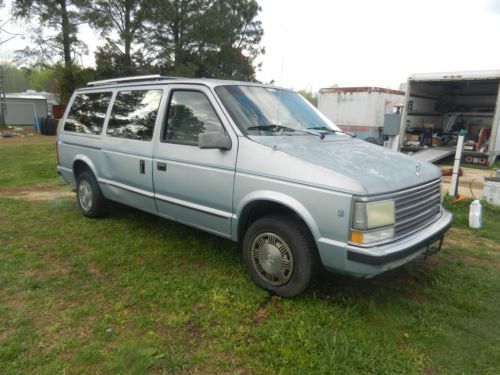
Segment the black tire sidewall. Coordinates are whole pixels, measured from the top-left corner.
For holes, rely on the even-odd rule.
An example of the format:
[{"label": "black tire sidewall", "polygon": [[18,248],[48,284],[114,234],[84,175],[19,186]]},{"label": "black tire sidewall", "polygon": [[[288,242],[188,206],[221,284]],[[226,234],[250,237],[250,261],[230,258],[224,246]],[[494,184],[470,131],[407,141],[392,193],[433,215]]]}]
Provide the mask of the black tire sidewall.
[{"label": "black tire sidewall", "polygon": [[[88,171],[84,171],[78,176],[77,181],[76,191],[77,195],[77,203],[79,208],[83,215],[90,217],[99,217],[103,215],[103,204],[104,198],[96,180],[93,174]],[[92,191],[92,205],[90,210],[85,210],[82,206],[80,200],[79,191],[79,187],[82,181],[87,181]]]},{"label": "black tire sidewall", "polygon": [[[253,281],[262,288],[278,295],[285,297],[293,297],[301,293],[306,290],[316,272],[316,258],[317,251],[305,226],[296,219],[285,216],[275,215],[263,217],[254,222],[247,230],[243,240],[243,258],[247,269]],[[267,282],[262,278],[256,269],[252,260],[251,246],[256,236],[266,232],[273,233],[281,237],[287,244],[292,254],[293,260],[293,273],[291,278],[285,285],[279,286],[274,285]]]}]

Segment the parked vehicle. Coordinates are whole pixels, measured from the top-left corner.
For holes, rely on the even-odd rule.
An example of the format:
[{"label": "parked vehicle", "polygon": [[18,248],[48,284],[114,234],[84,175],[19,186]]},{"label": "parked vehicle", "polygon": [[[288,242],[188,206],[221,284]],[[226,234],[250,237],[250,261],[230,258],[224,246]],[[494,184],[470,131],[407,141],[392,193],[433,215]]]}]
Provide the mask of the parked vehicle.
[{"label": "parked vehicle", "polygon": [[385,115],[393,113],[394,109],[404,102],[405,95],[404,91],[394,90],[386,88],[376,87],[329,87],[320,89],[318,95],[318,110],[324,114],[327,118],[343,130],[355,133],[359,139],[375,141],[379,144],[383,144],[384,137],[383,134]]},{"label": "parked vehicle", "polygon": [[357,139],[339,129],[295,92],[267,85],[207,79],[188,79],[147,76],[95,82],[74,92],[58,131],[58,171],[64,180],[76,186],[78,207],[86,217],[103,216],[106,200],[115,201],[237,241],[241,244],[245,264],[252,278],[260,287],[285,297],[295,296],[305,290],[320,267],[360,277],[370,277],[404,264],[419,256],[437,251],[453,217],[440,204],[441,172],[432,165]]}]

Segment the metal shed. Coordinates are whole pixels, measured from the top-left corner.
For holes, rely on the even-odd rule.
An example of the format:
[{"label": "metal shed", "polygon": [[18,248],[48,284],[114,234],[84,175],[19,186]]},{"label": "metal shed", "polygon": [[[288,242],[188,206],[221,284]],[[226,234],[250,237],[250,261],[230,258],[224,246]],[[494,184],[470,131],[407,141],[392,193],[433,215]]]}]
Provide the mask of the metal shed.
[{"label": "metal shed", "polygon": [[5,121],[7,125],[33,125],[35,117],[47,117],[48,111],[47,99],[43,96],[39,95],[34,95],[14,93],[10,93],[5,95],[6,112]]}]

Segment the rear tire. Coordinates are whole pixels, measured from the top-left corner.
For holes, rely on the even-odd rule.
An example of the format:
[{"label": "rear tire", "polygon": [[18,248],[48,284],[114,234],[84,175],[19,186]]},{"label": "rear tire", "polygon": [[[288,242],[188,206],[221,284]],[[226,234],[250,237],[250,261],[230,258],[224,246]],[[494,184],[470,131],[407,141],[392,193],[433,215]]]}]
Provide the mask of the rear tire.
[{"label": "rear tire", "polygon": [[79,174],[77,181],[77,186],[76,190],[77,194],[77,200],[78,206],[83,215],[88,217],[95,218],[105,216],[106,200],[103,195],[93,174],[90,171],[86,170]]},{"label": "rear tire", "polygon": [[293,297],[306,290],[317,273],[320,266],[320,261],[314,241],[307,227],[301,222],[293,217],[282,215],[271,215],[259,219],[250,225],[243,239],[243,258],[247,269],[253,281],[262,288],[283,297]]}]

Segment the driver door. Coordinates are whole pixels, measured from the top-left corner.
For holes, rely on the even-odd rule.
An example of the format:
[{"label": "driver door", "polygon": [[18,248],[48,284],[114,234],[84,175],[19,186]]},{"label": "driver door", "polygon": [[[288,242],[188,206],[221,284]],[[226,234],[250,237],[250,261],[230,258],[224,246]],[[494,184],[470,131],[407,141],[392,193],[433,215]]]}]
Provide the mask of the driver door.
[{"label": "driver door", "polygon": [[[203,86],[185,85],[172,85],[170,88],[166,112],[161,133],[155,144],[153,163],[153,178],[155,193],[155,201],[160,215],[227,237],[231,236],[233,186],[237,153],[237,138],[209,89]],[[230,150],[212,149],[199,149],[198,144],[198,135],[205,132],[220,132],[229,135],[232,144]]]}]

